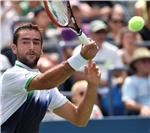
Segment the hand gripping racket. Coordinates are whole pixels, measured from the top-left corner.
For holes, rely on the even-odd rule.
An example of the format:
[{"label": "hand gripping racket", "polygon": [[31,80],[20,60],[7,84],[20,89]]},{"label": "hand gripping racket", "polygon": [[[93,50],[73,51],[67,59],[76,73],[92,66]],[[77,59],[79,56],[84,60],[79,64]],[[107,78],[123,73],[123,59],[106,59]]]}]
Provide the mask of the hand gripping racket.
[{"label": "hand gripping racket", "polygon": [[51,20],[55,26],[65,28],[69,28],[75,32],[78,36],[80,41],[81,41],[82,44],[88,44],[90,41],[87,37],[82,31],[77,24],[74,16],[72,12],[72,11],[69,0],[45,0],[43,1],[44,3],[45,11],[46,11],[48,16]]}]

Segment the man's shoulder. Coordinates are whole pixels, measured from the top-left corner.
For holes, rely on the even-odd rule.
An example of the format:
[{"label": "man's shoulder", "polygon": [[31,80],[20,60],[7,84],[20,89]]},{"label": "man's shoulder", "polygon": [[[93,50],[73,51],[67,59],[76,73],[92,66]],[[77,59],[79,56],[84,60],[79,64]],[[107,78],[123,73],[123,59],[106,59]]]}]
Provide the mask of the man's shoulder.
[{"label": "man's shoulder", "polygon": [[13,67],[8,69],[3,73],[6,74],[13,73],[17,73],[23,71],[28,71],[28,70],[22,67],[14,66]]},{"label": "man's shoulder", "polygon": [[16,66],[12,66],[14,67],[8,69],[2,74],[2,78],[11,78],[16,76],[16,75],[29,71],[27,69]]}]

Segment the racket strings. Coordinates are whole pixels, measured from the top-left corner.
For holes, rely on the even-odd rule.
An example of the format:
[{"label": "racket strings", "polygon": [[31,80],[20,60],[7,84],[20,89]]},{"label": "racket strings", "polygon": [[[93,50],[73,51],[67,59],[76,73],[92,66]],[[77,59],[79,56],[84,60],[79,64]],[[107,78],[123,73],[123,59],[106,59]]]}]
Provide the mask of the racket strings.
[{"label": "racket strings", "polygon": [[53,15],[58,22],[59,24],[64,26],[68,25],[69,21],[69,17],[68,19],[69,15],[66,1],[60,1],[52,0],[50,1],[49,2],[49,7],[51,11],[53,14]]}]

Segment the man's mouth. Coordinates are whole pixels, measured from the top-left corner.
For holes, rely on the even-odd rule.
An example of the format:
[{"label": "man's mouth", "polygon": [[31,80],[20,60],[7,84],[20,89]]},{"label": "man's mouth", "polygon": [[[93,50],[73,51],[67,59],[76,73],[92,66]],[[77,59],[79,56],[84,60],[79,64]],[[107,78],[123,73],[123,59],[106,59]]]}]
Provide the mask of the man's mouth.
[{"label": "man's mouth", "polygon": [[28,55],[37,55],[33,52],[29,52],[29,53],[26,54]]}]

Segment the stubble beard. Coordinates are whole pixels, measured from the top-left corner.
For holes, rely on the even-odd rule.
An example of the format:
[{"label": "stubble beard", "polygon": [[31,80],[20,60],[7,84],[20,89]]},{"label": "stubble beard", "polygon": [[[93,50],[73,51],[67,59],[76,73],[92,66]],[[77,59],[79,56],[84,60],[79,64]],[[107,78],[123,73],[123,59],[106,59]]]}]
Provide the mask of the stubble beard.
[{"label": "stubble beard", "polygon": [[18,60],[24,64],[31,68],[36,68],[37,64],[38,61],[40,57],[35,56],[37,57],[32,61],[31,61],[25,57],[18,57]]}]

